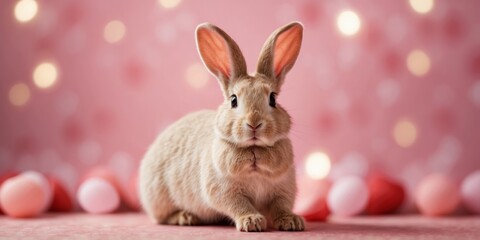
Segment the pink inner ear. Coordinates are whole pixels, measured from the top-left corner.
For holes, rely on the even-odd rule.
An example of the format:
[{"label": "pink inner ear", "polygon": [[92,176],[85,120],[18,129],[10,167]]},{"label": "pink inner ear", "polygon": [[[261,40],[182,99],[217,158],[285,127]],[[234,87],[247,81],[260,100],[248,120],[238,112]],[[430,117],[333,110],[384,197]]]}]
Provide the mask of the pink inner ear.
[{"label": "pink inner ear", "polygon": [[302,26],[294,26],[279,35],[276,40],[274,50],[274,65],[275,76],[279,76],[284,70],[287,71],[292,67],[299,53],[300,48],[301,44],[301,40]]},{"label": "pink inner ear", "polygon": [[216,75],[221,74],[230,79],[231,72],[229,55],[228,50],[228,45],[220,34],[215,31],[211,29],[203,28],[205,29],[200,30],[198,35],[199,41],[199,49],[201,53],[202,57],[210,71]]}]

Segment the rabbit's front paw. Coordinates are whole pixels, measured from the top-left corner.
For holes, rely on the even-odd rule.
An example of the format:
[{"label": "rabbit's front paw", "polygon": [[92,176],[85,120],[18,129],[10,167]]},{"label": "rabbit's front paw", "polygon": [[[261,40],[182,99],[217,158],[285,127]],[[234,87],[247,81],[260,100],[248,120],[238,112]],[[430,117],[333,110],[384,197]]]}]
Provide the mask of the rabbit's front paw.
[{"label": "rabbit's front paw", "polygon": [[170,216],[167,222],[168,224],[173,225],[188,226],[197,225],[199,224],[199,220],[198,217],[191,213],[183,210],[181,211],[179,211]]},{"label": "rabbit's front paw", "polygon": [[289,215],[285,215],[275,219],[273,223],[275,228],[281,231],[303,231],[305,227],[305,226],[303,218],[293,214]]},{"label": "rabbit's front paw", "polygon": [[238,231],[251,232],[257,232],[264,231],[267,227],[267,222],[265,218],[265,217],[260,214],[248,214],[250,215],[245,215],[240,217],[236,219],[235,220],[236,227]]}]

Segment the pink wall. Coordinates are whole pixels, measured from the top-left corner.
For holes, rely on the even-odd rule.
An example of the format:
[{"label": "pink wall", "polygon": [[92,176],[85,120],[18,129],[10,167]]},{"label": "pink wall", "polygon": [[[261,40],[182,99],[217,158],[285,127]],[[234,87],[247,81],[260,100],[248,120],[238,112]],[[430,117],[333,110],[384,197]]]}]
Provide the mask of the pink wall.
[{"label": "pink wall", "polygon": [[[194,31],[197,24],[208,21],[221,27],[235,39],[243,51],[251,72],[263,42],[274,29],[293,20],[300,20],[305,26],[303,47],[296,65],[288,76],[279,101],[294,117],[294,126],[291,133],[300,174],[303,173],[304,160],[310,152],[324,151],[335,164],[346,160],[355,171],[367,164],[370,170],[382,170],[409,183],[432,171],[441,171],[459,179],[480,166],[480,26],[480,1],[436,1],[431,11],[426,14],[415,13],[407,1],[312,1],[183,1],[173,9],[166,9],[157,1],[90,0],[86,1],[40,0],[38,14],[29,22],[19,23],[12,12],[17,1],[5,0],[0,10],[0,171],[34,169],[58,175],[73,189],[81,174],[89,168],[98,164],[109,165],[124,182],[135,168],[149,144],[164,127],[188,112],[217,106],[222,100],[218,84],[203,68],[195,48]],[[39,89],[31,79],[35,67],[45,61],[53,62],[58,70],[58,79],[51,88]],[[361,19],[360,32],[348,38],[337,30],[336,16],[344,9],[352,9]],[[423,76],[416,76],[409,71],[406,62],[410,52],[418,48],[428,56],[431,66]],[[125,25],[126,34],[118,43],[108,43],[103,37],[105,25],[112,20],[119,20]],[[406,148],[398,145],[392,134],[397,121],[408,119],[406,129],[400,129],[400,138],[409,132],[412,123],[417,134]],[[11,101],[12,87],[23,82],[30,91],[30,97],[23,106],[14,106]],[[208,79],[200,88],[190,86],[187,76],[188,68],[197,80]]]}]

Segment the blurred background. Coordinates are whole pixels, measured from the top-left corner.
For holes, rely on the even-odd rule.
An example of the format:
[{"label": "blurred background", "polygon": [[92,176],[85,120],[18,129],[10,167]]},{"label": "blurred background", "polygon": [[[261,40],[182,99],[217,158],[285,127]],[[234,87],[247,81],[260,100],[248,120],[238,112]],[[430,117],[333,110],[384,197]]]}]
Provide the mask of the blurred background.
[{"label": "blurred background", "polygon": [[129,181],[147,148],[162,129],[185,114],[205,108],[215,109],[223,100],[218,83],[205,69],[197,53],[194,36],[195,27],[202,22],[210,22],[225,30],[240,45],[252,73],[261,47],[272,31],[293,20],[301,21],[305,26],[302,50],[294,68],[287,76],[279,101],[292,115],[294,124],[291,133],[299,174],[318,179],[349,174],[364,176],[372,172],[381,171],[413,188],[420,178],[432,172],[439,172],[449,175],[458,181],[480,166],[480,26],[480,1],[470,0],[455,1],[437,0],[368,1],[364,0],[318,1],[310,0],[288,1],[228,1],[156,0],[129,1],[123,0],[18,0],[3,0],[0,9],[0,173],[12,170],[36,170],[57,176],[73,191],[84,173],[93,166],[104,165],[113,170],[124,185]]}]

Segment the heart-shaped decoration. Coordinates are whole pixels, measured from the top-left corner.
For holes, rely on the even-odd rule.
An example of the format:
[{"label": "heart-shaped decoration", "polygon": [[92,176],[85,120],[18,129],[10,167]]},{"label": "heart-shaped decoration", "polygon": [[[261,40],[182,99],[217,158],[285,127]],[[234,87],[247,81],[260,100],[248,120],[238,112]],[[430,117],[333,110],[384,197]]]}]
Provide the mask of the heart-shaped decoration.
[{"label": "heart-shaped decoration", "polygon": [[389,214],[396,212],[402,204],[405,198],[405,191],[402,185],[390,179],[385,176],[376,174],[378,175],[370,176],[367,180],[369,191],[369,199],[366,210],[366,213],[372,215]]},{"label": "heart-shaped decoration", "polygon": [[73,202],[71,197],[68,193],[64,187],[59,181],[59,180],[49,175],[48,179],[52,190],[53,195],[52,202],[50,206],[49,211],[60,212],[69,212],[73,210]]},{"label": "heart-shaped decoration", "polygon": [[298,186],[298,191],[297,198],[293,212],[302,216],[308,221],[325,221],[330,214],[326,201],[328,192],[331,186],[331,182],[325,179],[319,180],[315,180],[305,177],[299,179]]}]

